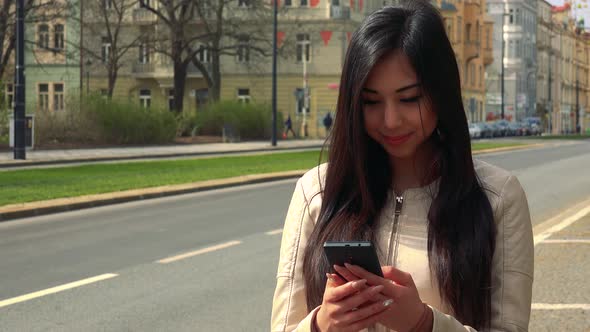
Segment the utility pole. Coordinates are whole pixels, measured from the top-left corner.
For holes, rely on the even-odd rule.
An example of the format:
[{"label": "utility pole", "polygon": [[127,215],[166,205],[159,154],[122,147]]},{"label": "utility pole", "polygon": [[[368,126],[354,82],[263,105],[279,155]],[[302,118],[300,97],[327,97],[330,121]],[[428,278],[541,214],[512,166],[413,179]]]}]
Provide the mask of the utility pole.
[{"label": "utility pole", "polygon": [[551,86],[552,82],[552,78],[551,57],[553,53],[552,44],[553,35],[550,35],[549,54],[549,59],[548,86],[548,102],[549,122],[548,120],[549,126],[549,134],[553,133],[552,132],[552,118],[553,114],[552,95],[552,88]]},{"label": "utility pole", "polygon": [[580,133],[579,120],[579,115],[580,111],[579,104],[579,85],[578,70],[576,70],[576,102],[575,121],[575,130],[578,135]]},{"label": "utility pole", "polygon": [[272,67],[272,135],[271,142],[272,146],[277,146],[277,17],[278,9],[277,11],[278,3],[277,5],[278,0],[274,0],[273,7],[273,44]]},{"label": "utility pole", "polygon": [[504,27],[506,13],[503,13],[502,18],[502,41],[501,46],[502,44],[501,51],[501,119],[503,120],[505,117],[505,102],[504,98],[505,92],[504,93],[505,88],[504,83],[504,56],[505,48]]},{"label": "utility pole", "polygon": [[25,139],[25,99],[24,52],[24,35],[25,31],[24,24],[24,0],[16,0],[16,21],[15,25],[16,37],[16,51],[15,90],[14,123],[14,159],[26,160]]},{"label": "utility pole", "polygon": [[309,91],[308,84],[307,61],[307,57],[308,53],[307,51],[309,46],[309,41],[305,41],[305,44],[303,44],[303,52],[302,56],[303,64],[303,111],[302,132],[303,131],[302,137],[307,137],[307,114],[309,110],[310,105],[309,104]]}]

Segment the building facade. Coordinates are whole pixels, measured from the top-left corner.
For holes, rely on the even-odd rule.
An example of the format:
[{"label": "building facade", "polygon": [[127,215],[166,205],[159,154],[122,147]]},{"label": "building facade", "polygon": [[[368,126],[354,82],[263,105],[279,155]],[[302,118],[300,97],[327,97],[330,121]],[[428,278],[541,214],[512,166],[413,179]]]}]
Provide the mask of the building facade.
[{"label": "building facade", "polygon": [[487,13],[495,21],[495,28],[493,42],[494,56],[498,60],[488,67],[487,75],[488,81],[489,111],[497,115],[502,115],[502,80],[502,62],[504,69],[504,110],[505,118],[509,120],[521,120],[530,116],[534,116],[536,112],[537,72],[537,0],[488,0]]}]

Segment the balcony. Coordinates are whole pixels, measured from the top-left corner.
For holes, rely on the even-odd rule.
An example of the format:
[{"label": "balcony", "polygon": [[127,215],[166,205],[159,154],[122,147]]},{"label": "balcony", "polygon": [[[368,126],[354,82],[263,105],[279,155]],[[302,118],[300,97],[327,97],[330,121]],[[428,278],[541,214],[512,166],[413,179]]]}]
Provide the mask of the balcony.
[{"label": "balcony", "polygon": [[[170,78],[174,76],[173,68],[173,64],[169,63],[134,63],[132,67],[132,75],[136,78]],[[191,63],[187,66],[187,78],[198,78],[203,77],[202,73]],[[207,70],[211,70],[210,64],[206,64]]]},{"label": "balcony", "polygon": [[330,18],[333,19],[350,19],[351,15],[349,7],[333,6],[331,7],[330,8]]},{"label": "balcony", "polygon": [[464,16],[467,20],[471,20],[477,18],[481,16],[481,10],[480,6],[478,2],[465,2],[464,7]]},{"label": "balcony", "polygon": [[132,14],[133,20],[134,23],[145,24],[153,23],[156,21],[157,17],[155,14],[144,8],[136,8],[138,9],[134,9]]}]

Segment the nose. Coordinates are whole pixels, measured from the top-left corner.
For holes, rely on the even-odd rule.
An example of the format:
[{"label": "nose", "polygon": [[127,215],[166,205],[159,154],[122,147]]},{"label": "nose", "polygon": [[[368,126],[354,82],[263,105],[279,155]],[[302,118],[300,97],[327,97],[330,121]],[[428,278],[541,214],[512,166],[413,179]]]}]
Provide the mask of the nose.
[{"label": "nose", "polygon": [[402,122],[402,119],[399,110],[396,105],[392,102],[388,102],[385,106],[383,124],[384,122],[384,126],[388,129],[394,129],[400,126]]}]

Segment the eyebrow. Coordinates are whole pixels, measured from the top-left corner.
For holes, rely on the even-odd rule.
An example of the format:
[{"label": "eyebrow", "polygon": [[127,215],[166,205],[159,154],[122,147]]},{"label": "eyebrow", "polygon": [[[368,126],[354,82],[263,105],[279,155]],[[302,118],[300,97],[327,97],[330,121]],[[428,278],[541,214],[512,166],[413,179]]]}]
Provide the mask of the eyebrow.
[{"label": "eyebrow", "polygon": [[[415,83],[398,89],[395,92],[397,93],[402,92],[409,89],[420,86],[420,83]],[[378,94],[379,93],[375,90],[374,90],[367,88],[365,88],[361,89],[365,92],[376,94]]]}]

